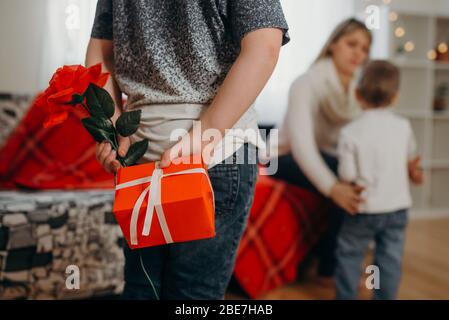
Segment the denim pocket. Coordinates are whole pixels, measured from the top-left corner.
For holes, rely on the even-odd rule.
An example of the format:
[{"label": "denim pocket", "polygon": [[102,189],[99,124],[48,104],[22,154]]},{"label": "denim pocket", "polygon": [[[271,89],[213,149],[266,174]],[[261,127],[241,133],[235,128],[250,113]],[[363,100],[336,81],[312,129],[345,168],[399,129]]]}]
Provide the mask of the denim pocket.
[{"label": "denim pocket", "polygon": [[234,164],[219,164],[209,170],[209,175],[211,183],[213,188],[215,200],[215,207],[216,215],[227,214],[232,212],[235,206],[237,198],[239,186],[239,170],[238,165]]},{"label": "denim pocket", "polygon": [[408,224],[409,221],[408,210],[400,210],[396,212],[389,215],[390,220],[389,221],[390,226],[392,227],[401,228],[399,229],[405,228]]}]

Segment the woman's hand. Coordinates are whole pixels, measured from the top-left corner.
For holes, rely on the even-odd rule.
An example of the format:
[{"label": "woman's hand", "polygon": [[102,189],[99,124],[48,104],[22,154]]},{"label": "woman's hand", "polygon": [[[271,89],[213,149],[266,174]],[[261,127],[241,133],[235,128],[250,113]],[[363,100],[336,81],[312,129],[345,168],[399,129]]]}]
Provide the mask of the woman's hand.
[{"label": "woman's hand", "polygon": [[363,197],[362,199],[361,194],[365,188],[358,186],[354,186],[346,183],[338,182],[332,187],[330,194],[330,198],[340,207],[352,215],[356,215],[359,211],[359,207],[363,202]]},{"label": "woman's hand", "polygon": [[[96,152],[96,157],[99,162],[107,172],[114,173],[121,167],[120,162],[116,159],[117,155],[115,150],[113,150],[111,144],[105,141],[101,143],[97,143]],[[129,138],[119,136],[118,138],[119,148],[118,152],[120,157],[124,157],[127,153],[130,146],[130,142]]]}]

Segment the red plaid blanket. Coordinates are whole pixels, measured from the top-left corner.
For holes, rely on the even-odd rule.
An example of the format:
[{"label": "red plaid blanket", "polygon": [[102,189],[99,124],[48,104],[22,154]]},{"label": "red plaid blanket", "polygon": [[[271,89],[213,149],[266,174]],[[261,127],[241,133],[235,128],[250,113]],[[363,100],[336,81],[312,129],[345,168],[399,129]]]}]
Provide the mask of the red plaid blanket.
[{"label": "red plaid blanket", "polygon": [[14,188],[18,186],[36,189],[94,189],[113,188],[113,176],[104,171],[95,158],[95,142],[83,127],[80,121],[72,114],[65,124],[48,129],[43,129],[45,115],[41,109],[33,105],[0,151],[0,188]]},{"label": "red plaid blanket", "polygon": [[330,204],[320,196],[316,194],[265,176],[261,176],[258,181],[248,224],[240,245],[234,272],[234,276],[248,295],[253,299],[273,289],[294,281],[297,277],[298,266],[312,247],[316,244],[327,227],[327,214]]}]

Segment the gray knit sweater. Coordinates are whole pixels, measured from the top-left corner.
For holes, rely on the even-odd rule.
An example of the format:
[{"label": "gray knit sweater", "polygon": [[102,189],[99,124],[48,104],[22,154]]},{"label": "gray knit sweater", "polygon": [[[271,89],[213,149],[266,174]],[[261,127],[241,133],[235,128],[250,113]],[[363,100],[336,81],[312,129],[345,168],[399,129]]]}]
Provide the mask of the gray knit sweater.
[{"label": "gray knit sweater", "polygon": [[283,45],[289,41],[288,28],[279,0],[99,0],[91,35],[93,38],[113,40],[115,56],[115,76],[122,92],[128,95],[128,108],[140,107],[153,104],[177,104],[181,103],[206,104],[211,102],[239,53],[241,40],[248,32],[262,28],[281,28],[284,32]]}]

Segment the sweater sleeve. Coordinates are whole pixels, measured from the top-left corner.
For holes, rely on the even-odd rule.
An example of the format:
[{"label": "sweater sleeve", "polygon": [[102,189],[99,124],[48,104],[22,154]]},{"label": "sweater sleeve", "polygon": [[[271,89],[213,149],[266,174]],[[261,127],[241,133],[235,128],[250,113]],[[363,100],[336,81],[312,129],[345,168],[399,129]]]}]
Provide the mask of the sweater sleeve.
[{"label": "sweater sleeve", "polygon": [[337,178],[324,161],[321,155],[316,142],[314,131],[314,124],[313,111],[314,105],[318,103],[314,97],[306,77],[302,77],[295,81],[290,90],[286,124],[291,147],[291,151],[294,158],[306,176],[319,191],[326,196],[329,196],[332,188],[337,181]]},{"label": "sweater sleeve", "polygon": [[283,10],[279,0],[228,0],[230,25],[237,43],[239,44],[244,36],[248,33],[257,29],[266,28],[280,28],[283,32],[282,46],[286,44],[291,40],[288,33],[288,26],[284,16]]},{"label": "sweater sleeve", "polygon": [[91,33],[91,37],[99,39],[112,40],[113,38],[113,19],[112,4],[112,0],[98,0],[96,8],[95,16],[93,25]]},{"label": "sweater sleeve", "polygon": [[344,181],[349,183],[356,182],[357,176],[358,176],[356,160],[356,147],[354,143],[346,133],[343,130],[339,137],[338,148],[339,164],[338,169],[338,173],[340,178]]}]

